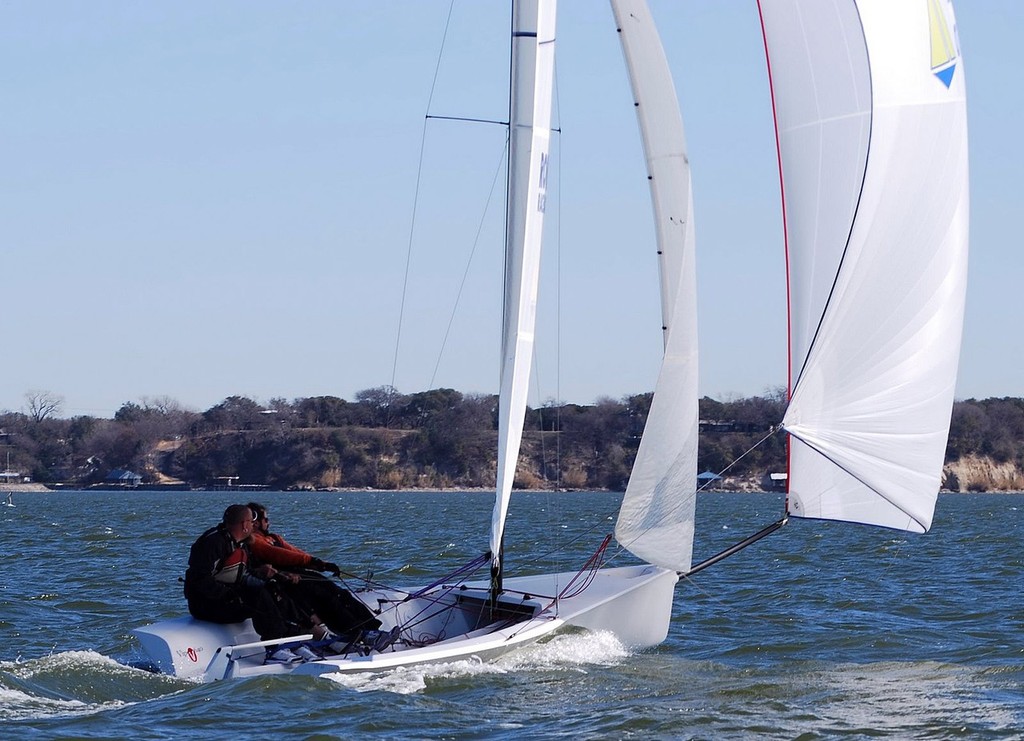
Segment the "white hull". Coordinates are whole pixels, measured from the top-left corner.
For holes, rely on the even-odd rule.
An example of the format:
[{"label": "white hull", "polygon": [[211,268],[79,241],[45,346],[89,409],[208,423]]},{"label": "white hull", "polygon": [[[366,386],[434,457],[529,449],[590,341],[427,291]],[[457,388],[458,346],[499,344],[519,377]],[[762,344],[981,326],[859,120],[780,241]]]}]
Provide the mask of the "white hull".
[{"label": "white hull", "polygon": [[[518,647],[530,644],[565,626],[612,632],[628,647],[642,647],[660,644],[667,635],[677,574],[673,571],[646,565],[600,570],[580,595],[563,597],[553,604],[553,597],[566,587],[576,574],[572,572],[506,579],[501,606],[517,622],[504,621],[474,630],[474,625],[486,596],[486,583],[471,583],[461,587],[442,586],[418,598],[406,600],[407,592],[378,590],[355,593],[377,614],[384,631],[399,625],[402,637],[390,648],[364,656],[353,654],[291,664],[265,663],[266,645],[253,630],[250,621],[222,626],[185,617],[153,624],[132,631],[162,673],[205,681],[273,674],[316,674],[383,671],[416,664],[448,662],[471,658],[490,661]],[[307,635],[270,643],[310,640],[312,636]]]}]

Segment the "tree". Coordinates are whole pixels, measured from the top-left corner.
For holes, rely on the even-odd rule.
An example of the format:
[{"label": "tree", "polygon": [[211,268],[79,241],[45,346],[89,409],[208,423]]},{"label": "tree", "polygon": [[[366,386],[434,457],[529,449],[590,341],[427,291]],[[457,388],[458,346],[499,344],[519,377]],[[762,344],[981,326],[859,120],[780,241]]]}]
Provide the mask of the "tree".
[{"label": "tree", "polygon": [[141,435],[136,425],[127,424],[119,420],[103,420],[91,427],[86,440],[87,447],[91,456],[100,459],[103,464],[98,472],[104,474],[113,468],[124,468],[134,470],[141,470],[145,455],[148,449],[148,440]]},{"label": "tree", "polygon": [[405,397],[389,385],[358,391],[355,399],[365,413],[364,422],[367,426],[380,427],[388,427],[395,416],[398,408],[404,401]]},{"label": "tree", "polygon": [[30,390],[25,395],[28,406],[28,417],[35,423],[39,423],[48,418],[53,417],[60,413],[64,403],[64,397],[49,391],[37,390]]},{"label": "tree", "polygon": [[320,396],[298,399],[293,406],[298,419],[298,425],[306,427],[340,427],[353,424],[356,417],[356,405],[338,397],[332,396]]},{"label": "tree", "polygon": [[954,404],[948,440],[946,457],[948,461],[956,460],[972,454],[980,453],[984,445],[989,427],[989,421],[985,411],[982,406],[972,400]]},{"label": "tree", "polygon": [[239,396],[231,396],[202,414],[203,422],[213,431],[227,431],[250,430],[264,428],[270,425],[262,407],[250,398]]}]

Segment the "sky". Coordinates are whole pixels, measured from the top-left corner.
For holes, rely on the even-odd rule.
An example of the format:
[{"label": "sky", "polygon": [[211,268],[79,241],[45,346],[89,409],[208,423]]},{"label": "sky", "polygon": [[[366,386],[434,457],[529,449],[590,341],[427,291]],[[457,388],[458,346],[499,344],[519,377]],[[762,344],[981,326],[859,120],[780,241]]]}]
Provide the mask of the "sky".
[{"label": "sky", "polygon": [[[500,171],[505,133],[500,125],[425,119],[427,115],[503,120],[507,117],[507,2],[489,0],[434,0],[87,2],[0,2],[0,410],[24,410],[28,392],[45,391],[64,397],[63,415],[111,416],[123,403],[168,397],[199,412],[234,394],[260,400],[330,395],[351,399],[361,390],[391,384],[404,394],[442,386],[484,394],[497,391],[502,249]],[[533,405],[555,399],[583,403],[653,390],[661,348],[657,271],[647,184],[629,88],[610,8],[597,0],[560,0],[558,28],[553,179],[549,199]],[[692,169],[698,256],[702,394],[722,399],[761,394],[786,384],[785,275],[774,136],[755,0],[651,0],[679,91]],[[968,84],[972,204],[969,291],[957,399],[1024,395],[1024,303],[1019,298],[1024,270],[1018,213],[1024,197],[1024,93],[1016,50],[1024,33],[1024,1],[960,0],[956,12]]]}]

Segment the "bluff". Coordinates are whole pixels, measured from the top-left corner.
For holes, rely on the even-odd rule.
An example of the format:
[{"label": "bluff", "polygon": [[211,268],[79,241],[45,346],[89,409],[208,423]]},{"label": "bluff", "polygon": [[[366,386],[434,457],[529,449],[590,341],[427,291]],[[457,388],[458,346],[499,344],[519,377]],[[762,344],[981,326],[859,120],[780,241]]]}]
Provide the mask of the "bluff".
[{"label": "bluff", "polygon": [[[191,412],[168,400],[126,404],[110,419],[0,413],[0,430],[12,468],[35,482],[80,487],[110,485],[113,471],[120,482],[201,487],[247,485],[283,489],[361,488],[485,488],[493,486],[496,463],[497,398],[442,389],[405,395],[384,386],[360,392],[353,401],[327,396],[259,403],[245,397],[231,397],[203,412]],[[528,489],[553,488],[622,490],[627,482],[653,395],[642,394],[618,399],[602,399],[590,405],[554,404],[529,410],[515,486]],[[785,409],[784,393],[777,393],[724,402],[708,398],[700,400],[700,471],[728,472],[715,488],[762,490],[767,473],[786,470],[786,435],[771,432]],[[942,486],[950,491],[1024,490],[1024,399],[1006,398],[956,402],[953,411]]]},{"label": "bluff", "polygon": [[1024,491],[1024,469],[1017,463],[1010,461],[999,462],[992,458],[972,454],[948,463],[944,467],[944,475],[943,488],[948,491],[967,492],[1015,491]]}]

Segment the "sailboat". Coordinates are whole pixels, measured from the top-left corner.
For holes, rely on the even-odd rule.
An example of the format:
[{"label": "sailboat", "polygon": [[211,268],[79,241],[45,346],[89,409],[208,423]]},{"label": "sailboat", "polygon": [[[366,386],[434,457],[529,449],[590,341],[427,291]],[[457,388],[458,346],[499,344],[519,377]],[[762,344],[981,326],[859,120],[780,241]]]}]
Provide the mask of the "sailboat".
[{"label": "sailboat", "polygon": [[[611,535],[577,572],[505,577],[504,528],[525,416],[544,214],[555,36],[555,0],[516,0],[513,9],[506,281],[496,494],[488,552],[459,571],[415,589],[368,588],[354,593],[399,640],[383,649],[287,664],[265,663],[266,646],[248,622],[224,626],[181,617],[132,631],[160,671],[206,681],[281,673],[313,675],[373,671],[474,657],[489,660],[569,626],[613,632],[627,647],[655,646],[667,637],[676,583],[779,528],[790,517],[839,520],[919,532],[929,529],[939,487],[954,390],[965,296],[968,204],[965,87],[952,7],[948,0],[836,0],[759,0],[776,125],[789,284],[790,402],[777,433],[790,436],[789,489],[782,519],[735,546],[696,565],[692,564],[698,428],[694,237],[689,166],[674,83],[651,15],[644,0],[611,0],[632,85],[651,189],[660,267],[664,355],[651,409],[615,528],[615,539],[642,563],[603,569],[600,562]],[[462,574],[490,566],[489,579],[469,580]]]}]

